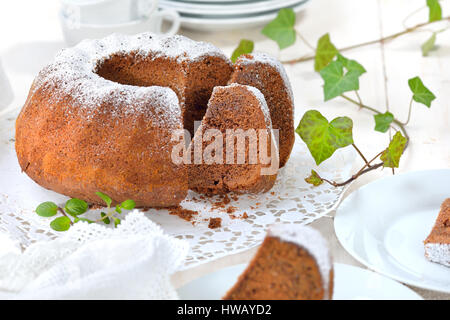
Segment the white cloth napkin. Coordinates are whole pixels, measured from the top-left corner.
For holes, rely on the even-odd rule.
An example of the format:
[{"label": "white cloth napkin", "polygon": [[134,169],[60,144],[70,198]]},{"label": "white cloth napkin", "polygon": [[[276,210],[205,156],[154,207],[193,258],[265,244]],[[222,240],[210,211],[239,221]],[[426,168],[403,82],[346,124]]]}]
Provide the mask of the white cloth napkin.
[{"label": "white cloth napkin", "polygon": [[7,299],[177,299],[177,294],[170,282],[170,275],[183,263],[188,251],[188,242],[165,235],[161,228],[135,209],[122,222],[116,229],[108,228],[97,224],[77,223],[61,238],[51,241],[35,243],[22,252],[17,250],[4,248],[0,255],[0,298]]},{"label": "white cloth napkin", "polygon": [[8,106],[12,101],[14,96],[13,93],[11,86],[2,66],[1,59],[0,62],[0,110]]}]

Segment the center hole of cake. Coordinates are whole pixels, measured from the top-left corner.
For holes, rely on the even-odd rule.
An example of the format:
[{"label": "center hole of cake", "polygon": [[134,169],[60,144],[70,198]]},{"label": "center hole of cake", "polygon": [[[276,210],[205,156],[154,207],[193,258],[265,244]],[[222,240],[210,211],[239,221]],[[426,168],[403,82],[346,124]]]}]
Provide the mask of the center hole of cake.
[{"label": "center hole of cake", "polygon": [[143,57],[134,53],[124,55],[117,54],[99,62],[96,68],[96,73],[100,76],[108,80],[121,84],[145,87],[150,86],[159,86],[170,87],[178,94],[177,88],[182,80],[179,74],[178,66],[166,59],[149,57]]}]

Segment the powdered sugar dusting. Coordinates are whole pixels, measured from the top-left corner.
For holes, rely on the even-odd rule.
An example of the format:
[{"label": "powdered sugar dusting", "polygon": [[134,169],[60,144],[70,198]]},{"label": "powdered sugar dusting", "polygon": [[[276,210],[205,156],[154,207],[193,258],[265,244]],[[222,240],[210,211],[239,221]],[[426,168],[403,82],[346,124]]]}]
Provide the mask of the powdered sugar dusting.
[{"label": "powdered sugar dusting", "polygon": [[450,267],[450,244],[434,243],[429,243],[425,244],[425,255],[430,261],[434,262],[439,263],[448,267]]},{"label": "powdered sugar dusting", "polygon": [[237,64],[242,64],[242,65],[258,63],[267,64],[273,67],[277,70],[281,77],[284,83],[287,92],[290,98],[292,103],[294,102],[292,86],[286,73],[285,69],[281,63],[275,58],[266,53],[260,52],[256,52],[254,53],[240,56],[238,60],[237,59]]},{"label": "powdered sugar dusting", "polygon": [[319,231],[307,226],[301,226],[289,224],[277,224],[270,227],[268,231],[268,236],[276,237],[283,241],[291,242],[307,250],[316,260],[323,280],[325,293],[325,298],[332,299],[329,295],[329,288],[330,280],[329,278],[332,265],[331,259],[327,242],[320,233]]},{"label": "powdered sugar dusting", "polygon": [[211,44],[202,42],[197,42],[179,35],[173,36],[162,36],[149,33],[137,34],[139,35],[130,36],[115,34],[99,40],[85,40],[74,47],[60,51],[53,62],[42,70],[36,79],[33,86],[34,90],[45,90],[50,92],[49,97],[49,102],[56,102],[70,98],[72,105],[85,110],[88,119],[99,111],[99,107],[106,101],[112,108],[112,116],[118,113],[113,110],[118,109],[123,113],[133,113],[146,112],[145,104],[150,100],[155,108],[154,112],[165,125],[171,127],[179,127],[181,116],[181,112],[177,96],[171,89],[159,86],[141,87],[117,83],[101,77],[96,73],[97,67],[104,61],[114,55],[134,53],[138,56],[147,57],[154,59],[162,57],[174,59],[180,63],[188,63],[200,60],[205,57],[216,56],[229,61],[220,50]]}]

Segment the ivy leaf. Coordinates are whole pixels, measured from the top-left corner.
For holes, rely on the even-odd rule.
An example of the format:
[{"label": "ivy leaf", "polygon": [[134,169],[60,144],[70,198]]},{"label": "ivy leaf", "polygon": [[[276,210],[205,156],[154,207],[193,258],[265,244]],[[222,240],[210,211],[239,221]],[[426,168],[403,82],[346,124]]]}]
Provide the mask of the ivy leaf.
[{"label": "ivy leaf", "polygon": [[106,213],[102,212],[101,213],[101,217],[103,218],[102,221],[106,224],[110,224],[110,219],[107,217],[108,218],[104,218],[106,216]]},{"label": "ivy leaf", "polygon": [[413,93],[413,100],[419,103],[421,103],[425,105],[430,108],[431,106],[431,102],[436,98],[434,94],[426,87],[424,85],[422,81],[419,77],[415,77],[408,80],[408,84],[410,88]]},{"label": "ivy leaf", "polygon": [[398,130],[390,142],[388,148],[381,154],[380,158],[383,162],[383,167],[398,168],[400,159],[404,150],[407,140]]},{"label": "ivy leaf", "polygon": [[321,37],[318,41],[315,56],[315,61],[314,68],[316,72],[320,71],[330,63],[338,53],[338,51],[331,41],[330,42],[330,37],[328,33]]},{"label": "ivy leaf", "polygon": [[70,215],[75,216],[82,214],[86,212],[88,208],[88,204],[85,201],[75,198],[68,200],[65,205],[65,211],[70,214]]},{"label": "ivy leaf", "polygon": [[305,179],[306,182],[315,186],[319,186],[320,185],[324,182],[320,177],[315,170],[311,170],[311,175]]},{"label": "ivy leaf", "polygon": [[429,9],[429,22],[437,21],[442,20],[442,10],[441,5],[440,5],[438,0],[427,0],[427,5]]},{"label": "ivy leaf", "polygon": [[344,66],[342,62],[337,60],[332,62],[327,66],[320,71],[320,75],[324,81],[324,100],[327,101],[335,97],[339,96],[345,92],[357,90],[359,89],[359,78],[361,74],[360,71],[351,70],[344,73]]},{"label": "ivy leaf", "polygon": [[422,53],[423,56],[427,56],[430,51],[434,48],[436,40],[436,32],[433,32],[432,36],[424,43],[423,43],[421,47]]},{"label": "ivy leaf", "polygon": [[126,210],[130,210],[134,209],[136,205],[134,201],[130,199],[128,199],[121,203],[121,207]]},{"label": "ivy leaf", "polygon": [[237,48],[233,51],[231,58],[231,60],[234,64],[240,55],[252,53],[254,48],[254,42],[250,40],[242,39],[239,44]]},{"label": "ivy leaf", "polygon": [[290,46],[295,43],[296,37],[296,32],[294,28],[296,19],[295,14],[292,8],[282,8],[278,13],[276,18],[270,22],[263,28],[262,33],[269,38],[277,42],[280,49],[283,49]]},{"label": "ivy leaf", "polygon": [[306,144],[317,165],[330,157],[337,149],[345,147],[353,143],[352,131],[353,123],[351,119],[347,117],[340,117],[336,118],[330,122],[316,110],[310,110],[305,113],[296,129],[296,132]]},{"label": "ivy leaf", "polygon": [[109,196],[101,192],[96,192],[96,195],[100,197],[107,205],[108,209],[111,206],[112,200]]},{"label": "ivy leaf", "polygon": [[53,230],[58,231],[67,231],[70,227],[71,220],[67,217],[66,216],[62,216],[55,219],[50,223],[50,226]]},{"label": "ivy leaf", "polygon": [[49,202],[44,202],[38,205],[38,206],[35,211],[36,211],[37,214],[42,217],[50,217],[56,215],[57,211],[58,211],[58,207],[55,203],[48,201]]},{"label": "ivy leaf", "polygon": [[394,118],[393,114],[387,111],[383,114],[378,114],[374,115],[375,123],[375,129],[373,130],[378,131],[384,133],[388,130]]},{"label": "ivy leaf", "polygon": [[340,61],[346,69],[350,72],[350,71],[354,72],[359,75],[365,74],[366,70],[360,63],[359,64],[356,60],[352,60],[345,57],[338,53],[337,56],[337,61]]}]

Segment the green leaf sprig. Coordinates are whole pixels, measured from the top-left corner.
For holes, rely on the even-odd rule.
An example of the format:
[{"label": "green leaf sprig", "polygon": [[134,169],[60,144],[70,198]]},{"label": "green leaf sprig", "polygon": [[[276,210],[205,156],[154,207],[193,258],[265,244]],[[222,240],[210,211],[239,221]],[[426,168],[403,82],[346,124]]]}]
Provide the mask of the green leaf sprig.
[{"label": "green leaf sprig", "polygon": [[254,42],[250,40],[244,39],[242,39],[239,44],[237,48],[233,51],[231,58],[231,60],[234,64],[238,58],[239,57],[244,54],[249,54],[253,52],[254,46]]},{"label": "green leaf sprig", "polygon": [[110,224],[112,219],[116,228],[120,224],[121,219],[112,215],[115,213],[121,214],[123,209],[126,210],[131,210],[135,208],[135,202],[132,200],[125,200],[124,202],[117,204],[114,210],[111,210],[112,199],[107,195],[101,192],[96,192],[97,195],[105,202],[108,212],[101,212],[101,217],[97,220],[91,220],[80,216],[88,211],[89,207],[86,201],[75,198],[69,199],[65,204],[63,209],[53,202],[49,201],[39,204],[35,210],[38,215],[42,217],[52,217],[58,214],[58,211],[62,216],[57,217],[51,221],[50,226],[54,231],[67,231],[73,225],[78,222],[83,221],[89,223],[102,222],[106,224]]}]

